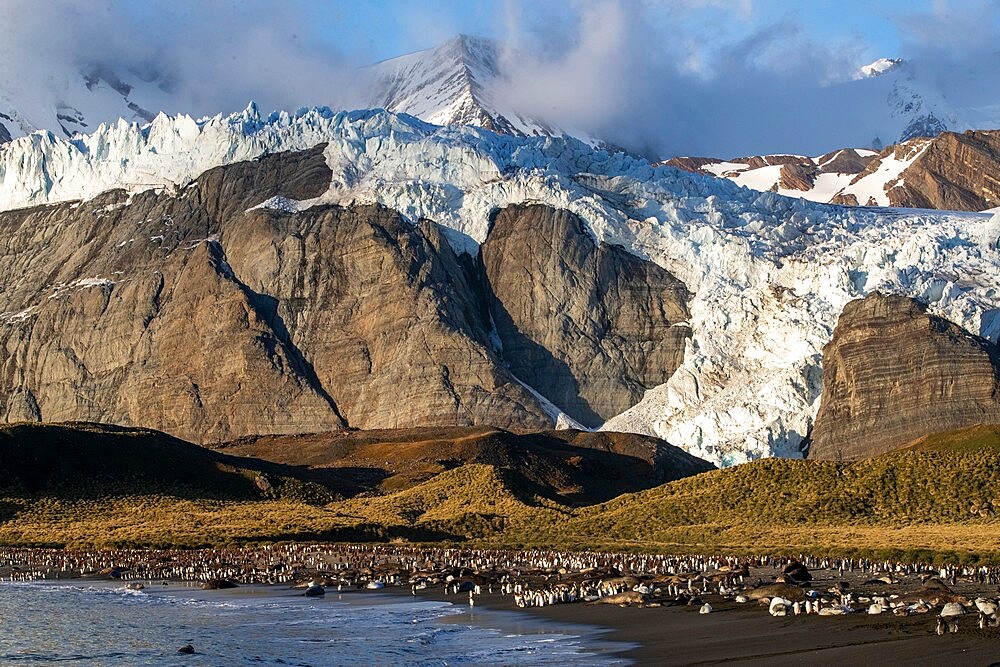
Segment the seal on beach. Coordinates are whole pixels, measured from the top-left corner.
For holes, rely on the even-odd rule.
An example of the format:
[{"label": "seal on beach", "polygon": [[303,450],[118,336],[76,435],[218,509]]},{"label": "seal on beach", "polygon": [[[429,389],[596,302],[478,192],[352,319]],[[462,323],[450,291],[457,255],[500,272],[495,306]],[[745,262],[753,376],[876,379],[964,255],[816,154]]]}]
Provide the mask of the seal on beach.
[{"label": "seal on beach", "polygon": [[772,584],[766,584],[750,590],[745,593],[750,600],[760,600],[764,598],[768,598],[779,597],[791,600],[792,602],[804,600],[806,596],[805,592],[801,587],[786,583],[776,583]]},{"label": "seal on beach", "polygon": [[804,584],[812,581],[812,575],[803,563],[797,561],[793,561],[785,566],[782,571],[781,580],[786,583],[799,584]]},{"label": "seal on beach", "polygon": [[325,595],[325,591],[324,587],[316,583],[313,583],[305,590],[304,595],[307,597],[321,597]]},{"label": "seal on beach", "polygon": [[235,582],[225,579],[209,579],[201,584],[201,590],[217,590],[237,588],[239,586]]},{"label": "seal on beach", "polygon": [[634,591],[627,591],[621,593],[604,597],[589,603],[592,604],[616,604],[622,606],[641,605],[646,602],[646,597],[641,593]]},{"label": "seal on beach", "polygon": [[125,567],[113,566],[111,567],[107,567],[101,570],[92,576],[96,578],[113,579],[121,579],[124,573],[128,571]]},{"label": "seal on beach", "polygon": [[1000,610],[1000,605],[996,602],[979,596],[975,601],[976,607],[980,613],[980,628],[985,630],[985,627],[997,627],[1000,623],[998,620],[998,610]]},{"label": "seal on beach", "polygon": [[944,634],[945,629],[951,633],[958,633],[958,627],[957,618],[965,613],[964,607],[960,604],[956,602],[947,602],[943,607],[938,619],[936,630],[937,635]]},{"label": "seal on beach", "polygon": [[792,601],[781,597],[773,597],[769,604],[769,613],[773,616],[778,617],[787,615],[788,609],[792,604]]}]

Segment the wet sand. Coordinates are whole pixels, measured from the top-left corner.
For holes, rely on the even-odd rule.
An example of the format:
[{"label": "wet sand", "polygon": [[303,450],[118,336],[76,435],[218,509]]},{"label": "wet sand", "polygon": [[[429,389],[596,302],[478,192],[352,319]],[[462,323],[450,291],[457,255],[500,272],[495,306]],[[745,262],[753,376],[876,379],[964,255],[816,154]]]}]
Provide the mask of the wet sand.
[{"label": "wet sand", "polygon": [[[870,616],[863,611],[841,616],[793,615],[772,618],[765,607],[756,602],[739,604],[716,595],[702,596],[713,608],[712,614],[699,614],[699,606],[621,607],[613,605],[580,603],[518,608],[511,597],[484,593],[476,598],[476,607],[516,612],[545,621],[576,628],[600,653],[624,643],[627,647],[613,655],[641,665],[705,665],[733,663],[751,665],[891,665],[904,664],[916,666],[1000,665],[1000,628],[978,629],[976,614],[968,614],[959,619],[959,634],[935,635],[937,612],[901,617],[888,613]],[[467,594],[445,595],[438,589],[417,591],[417,597],[468,606]],[[817,587],[836,580],[851,580],[850,574],[841,579],[835,572],[825,582],[817,571]],[[410,596],[409,589],[397,588],[385,591]]]},{"label": "wet sand", "polygon": [[975,616],[967,617],[959,634],[938,636],[934,632],[935,614],[906,617],[858,614],[837,617],[803,616],[772,617],[755,603],[745,605],[719,606],[712,614],[700,615],[697,607],[654,608],[609,608],[605,605],[557,605],[525,611],[556,622],[580,623],[603,626],[612,629],[603,639],[635,644],[636,648],[622,653],[639,664],[697,665],[726,663],[784,665],[882,664],[939,665],[990,665],[1000,660],[1000,639],[995,632],[981,631],[975,626]]},{"label": "wet sand", "polygon": [[[178,580],[192,583],[232,577],[245,584],[268,583],[289,587],[320,575],[361,596],[366,582],[381,578],[391,584],[378,591],[411,597],[410,581],[420,580],[431,585],[415,592],[417,599],[441,600],[469,609],[467,593],[444,595],[444,581],[485,582],[508,580],[508,595],[480,594],[471,613],[456,615],[455,621],[491,626],[489,613],[476,618],[477,609],[510,611],[515,633],[559,632],[562,627],[600,654],[614,648],[618,656],[642,664],[712,664],[825,665],[829,664],[1000,665],[1000,628],[978,629],[979,613],[970,602],[980,596],[996,601],[1000,576],[996,568],[846,561],[806,557],[812,579],[804,588],[826,608],[847,601],[856,611],[843,616],[793,615],[773,618],[759,602],[737,603],[732,594],[776,579],[788,559],[754,558],[742,574],[730,569],[728,599],[718,594],[718,586],[693,573],[710,572],[723,562],[700,556],[674,557],[633,554],[468,551],[385,546],[287,545],[270,547],[192,552],[116,551],[71,553],[52,550],[0,550],[0,576],[23,581],[81,577],[118,578],[120,582]],[[690,606],[676,603],[660,575],[660,587],[650,595],[634,595],[648,606],[626,608],[609,604],[565,603],[539,607],[518,607],[509,588],[511,581],[531,591],[550,591],[568,581],[579,581],[585,568],[585,579],[614,579],[620,571],[662,575],[665,571],[690,573],[674,579],[702,598]],[[911,604],[918,599],[934,602],[928,613],[870,615],[865,612],[876,595],[906,602],[912,611],[928,606]],[[967,613],[958,618],[959,633],[940,636],[934,633],[942,603],[957,598],[966,604]],[[924,589],[924,581],[934,575],[937,586],[952,590],[942,601],[939,588]],[[710,614],[698,613],[704,601],[714,608]],[[609,648],[606,641],[627,644]],[[845,587],[852,597],[840,596]]]}]

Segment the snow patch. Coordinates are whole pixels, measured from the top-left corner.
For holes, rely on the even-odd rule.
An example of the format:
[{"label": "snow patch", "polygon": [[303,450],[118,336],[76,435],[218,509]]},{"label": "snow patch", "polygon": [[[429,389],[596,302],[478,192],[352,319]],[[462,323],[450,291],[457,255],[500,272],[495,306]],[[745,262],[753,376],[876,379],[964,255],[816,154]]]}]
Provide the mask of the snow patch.
[{"label": "snow patch", "polygon": [[93,278],[78,279],[67,286],[78,289],[84,289],[96,287],[104,288],[105,287],[112,287],[116,282],[107,278],[95,277]]},{"label": "snow patch", "polygon": [[8,324],[14,324],[23,322],[37,314],[38,306],[34,305],[17,312],[10,312],[0,313],[0,322]]},{"label": "snow patch", "polygon": [[900,59],[892,59],[883,57],[867,65],[860,67],[855,75],[855,80],[879,76],[900,66],[904,62]]},{"label": "snow patch", "polygon": [[278,211],[288,213],[295,213],[302,209],[300,201],[290,199],[282,196],[274,196],[255,206],[247,210],[265,209]]},{"label": "snow patch", "polygon": [[583,431],[589,431],[591,430],[581,424],[565,413],[548,399],[532,387],[513,375],[515,380],[535,397],[546,414],[553,419],[557,430],[573,429]]}]

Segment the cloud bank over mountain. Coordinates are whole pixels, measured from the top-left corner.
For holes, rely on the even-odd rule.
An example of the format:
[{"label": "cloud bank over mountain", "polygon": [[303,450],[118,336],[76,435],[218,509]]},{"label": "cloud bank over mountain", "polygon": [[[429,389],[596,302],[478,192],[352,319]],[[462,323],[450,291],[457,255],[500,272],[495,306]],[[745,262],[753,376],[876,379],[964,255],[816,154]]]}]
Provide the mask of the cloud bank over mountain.
[{"label": "cloud bank over mountain", "polygon": [[[792,13],[769,22],[750,21],[759,12],[755,2],[594,0],[552,3],[507,2],[478,17],[481,33],[504,44],[501,66],[505,104],[559,127],[574,128],[650,156],[699,155],[730,156],[784,151],[816,155],[846,145],[862,146],[896,141],[903,126],[885,108],[912,107],[914,98],[955,127],[980,127],[1000,116],[1000,94],[989,92],[1000,75],[998,0],[934,3],[929,14],[901,10],[889,18],[902,38],[901,54],[875,53],[862,37],[831,39],[814,34]],[[373,46],[390,24],[398,30],[427,33],[429,25],[468,29],[457,17],[461,6],[436,1],[410,6],[371,24],[369,41],[337,35],[334,26],[359,10],[346,3],[273,3],[261,1],[207,3],[154,1],[139,4],[116,0],[84,5],[65,0],[44,3],[10,0],[0,5],[0,22],[15,27],[0,46],[0,95],[28,100],[65,85],[65,78],[82,70],[108,66],[126,80],[148,79],[165,92],[164,111],[200,115],[237,110],[254,98],[264,110],[321,104],[349,108],[365,104],[362,66],[376,58]],[[886,76],[854,81],[858,67],[878,56],[904,57],[908,67]]]}]

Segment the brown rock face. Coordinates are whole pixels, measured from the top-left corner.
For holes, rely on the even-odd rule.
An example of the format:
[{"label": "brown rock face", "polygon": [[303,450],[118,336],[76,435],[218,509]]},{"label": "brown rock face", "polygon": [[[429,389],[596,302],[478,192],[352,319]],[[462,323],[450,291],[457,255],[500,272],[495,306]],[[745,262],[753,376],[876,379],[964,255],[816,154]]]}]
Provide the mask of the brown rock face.
[{"label": "brown rock face", "polygon": [[512,377],[491,348],[477,288],[434,226],[412,227],[396,214],[376,206],[318,208],[299,214],[247,209],[277,194],[298,199],[316,196],[327,189],[330,176],[320,148],[303,153],[278,155],[210,171],[175,196],[141,193],[127,203],[122,193],[109,193],[89,202],[36,208],[0,214],[0,419],[7,421],[96,421],[156,428],[201,443],[254,434],[323,431],[350,425],[365,428],[421,424],[488,425],[540,428],[552,425],[535,398]]},{"label": "brown rock face", "polygon": [[833,173],[856,174],[861,172],[875,159],[874,155],[863,156],[854,149],[847,149],[834,151],[817,158],[817,165],[822,173]]},{"label": "brown rock face", "polygon": [[689,336],[686,286],[667,271],[613,246],[596,243],[576,215],[542,206],[511,206],[498,213],[480,253],[490,293],[489,305],[510,371],[584,425],[594,426],[635,404],[647,389],[667,381],[682,361],[685,341]]},{"label": "brown rock face", "polygon": [[786,165],[794,165],[809,166],[813,164],[810,159],[806,157],[796,155],[780,154],[771,155],[755,156],[732,158],[729,162],[748,164],[750,169],[755,169],[767,166]]},{"label": "brown rock face", "polygon": [[485,271],[471,258],[456,255],[434,223],[411,224],[394,212],[372,205],[318,207],[292,213],[256,206],[275,196],[306,200],[327,190],[331,176],[321,146],[310,151],[275,155],[206,172],[193,185],[173,194],[111,192],[86,202],[0,213],[0,421],[88,421],[150,427],[196,442],[216,442],[252,435],[421,426],[485,426],[531,430],[550,428],[554,421],[524,382],[587,424],[594,425],[634,404],[647,388],[665,381],[681,362],[687,329],[686,288],[664,270],[616,248],[597,245],[571,214],[542,207],[514,207],[500,212],[483,252]]},{"label": "brown rock face", "polygon": [[1000,131],[989,131],[969,131],[962,134],[946,132],[933,139],[925,151],[901,174],[902,184],[887,191],[893,206],[979,211],[1000,205]]},{"label": "brown rock face", "polygon": [[320,385],[331,394],[349,425],[359,428],[394,428],[415,425],[490,425],[506,427],[539,428],[551,423],[534,397],[507,372],[488,344],[488,331],[474,285],[435,225],[411,226],[395,213],[380,207],[318,208],[292,216],[260,211],[242,217],[240,226],[224,229],[221,239],[234,271],[273,313],[273,320],[307,355]]},{"label": "brown rock face", "polygon": [[[778,155],[731,158],[728,162],[746,164],[749,170],[737,169],[724,173],[722,177],[735,178],[751,170],[781,164],[780,177],[770,187],[771,191],[792,190],[807,192],[813,189],[818,175],[827,173],[854,174],[851,185],[878,172],[889,162],[912,161],[903,171],[891,177],[877,176],[885,192],[890,206],[972,211],[980,211],[1000,206],[1000,130],[976,130],[963,133],[943,132],[932,138],[920,136],[886,148],[878,155],[862,155],[855,149],[843,149],[831,152],[814,160],[790,155]],[[704,166],[724,160],[700,157],[678,157],[662,163],[697,173],[712,174]],[[860,202],[856,194],[840,191],[828,203],[855,206],[875,206],[879,203],[871,196]]]},{"label": "brown rock face", "polygon": [[720,162],[721,160],[715,158],[693,157],[675,157],[655,164],[654,166],[672,166],[689,172],[710,175],[712,173],[703,169],[704,165]]},{"label": "brown rock face", "polygon": [[[966,131],[962,134],[944,132],[932,139],[917,138],[886,148],[855,177],[853,183],[877,171],[885,160],[913,160],[895,179],[884,185],[891,206],[953,210],[980,211],[1000,205],[1000,130]],[[857,205],[856,197],[837,194],[830,203]],[[874,205],[873,201],[864,204]]]},{"label": "brown rock face", "polygon": [[808,165],[789,163],[781,166],[778,185],[780,188],[807,191],[812,189],[815,183],[815,179],[819,172],[815,165],[810,162]]},{"label": "brown rock face", "polygon": [[823,393],[813,432],[809,457],[819,459],[850,459],[880,454],[927,434],[941,432],[983,423],[1000,423],[1000,349],[944,319],[927,314],[923,305],[908,298],[875,294],[848,304],[842,313],[832,339],[823,352]]},{"label": "brown rock face", "polygon": [[847,194],[839,191],[830,201],[831,204],[850,206],[860,206],[859,202],[857,198],[853,193]]}]

